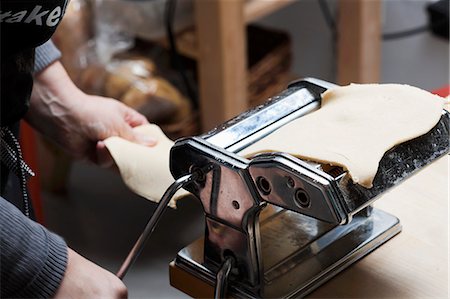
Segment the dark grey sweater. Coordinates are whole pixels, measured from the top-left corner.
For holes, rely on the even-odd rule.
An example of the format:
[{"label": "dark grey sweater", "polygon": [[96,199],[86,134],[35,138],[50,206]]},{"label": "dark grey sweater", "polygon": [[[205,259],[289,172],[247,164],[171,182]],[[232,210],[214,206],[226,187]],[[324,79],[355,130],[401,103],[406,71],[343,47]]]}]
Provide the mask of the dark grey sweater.
[{"label": "dark grey sweater", "polygon": [[[63,278],[67,262],[67,246],[62,238],[52,233],[42,226],[26,217],[22,212],[9,202],[12,199],[0,197],[0,298],[48,298],[54,296]],[[60,53],[50,41],[36,49],[35,72],[39,72],[60,57]],[[3,169],[1,175],[15,176]]]},{"label": "dark grey sweater", "polygon": [[53,296],[58,288],[64,274],[67,260],[67,247],[64,241],[56,235],[50,232],[42,226],[26,217],[14,206],[1,197],[0,202],[0,219],[1,277],[1,298],[8,298],[12,297],[25,298],[49,298]]}]

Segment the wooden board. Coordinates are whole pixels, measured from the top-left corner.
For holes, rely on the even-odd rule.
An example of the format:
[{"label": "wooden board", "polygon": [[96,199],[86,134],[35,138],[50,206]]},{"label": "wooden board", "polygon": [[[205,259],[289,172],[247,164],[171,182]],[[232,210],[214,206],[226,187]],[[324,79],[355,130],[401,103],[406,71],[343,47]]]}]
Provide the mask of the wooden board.
[{"label": "wooden board", "polygon": [[175,265],[175,261],[172,261],[169,266],[170,284],[174,287],[194,298],[214,298],[214,287],[206,282],[200,279],[186,271]]}]

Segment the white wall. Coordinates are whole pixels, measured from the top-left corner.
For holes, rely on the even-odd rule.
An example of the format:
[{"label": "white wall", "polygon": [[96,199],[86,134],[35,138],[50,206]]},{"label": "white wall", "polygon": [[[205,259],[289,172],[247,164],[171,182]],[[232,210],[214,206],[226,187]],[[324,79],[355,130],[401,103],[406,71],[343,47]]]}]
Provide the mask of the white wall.
[{"label": "white wall", "polygon": [[[330,32],[321,13],[317,0],[298,0],[298,1],[275,13],[259,21],[260,24],[282,29],[288,31],[291,35],[293,42],[294,61],[293,68],[294,73],[303,76],[311,76],[333,81],[335,77],[334,56],[333,44]],[[383,42],[382,51],[381,82],[386,82],[406,83],[430,90],[437,88],[449,83],[449,41],[434,36],[430,33],[422,33],[411,37]],[[383,9],[383,32],[394,32],[417,27],[426,23],[427,17],[424,6],[430,0],[384,0]],[[335,0],[329,0],[329,4],[334,8]],[[267,0],[271,1],[284,1],[282,0]]]}]

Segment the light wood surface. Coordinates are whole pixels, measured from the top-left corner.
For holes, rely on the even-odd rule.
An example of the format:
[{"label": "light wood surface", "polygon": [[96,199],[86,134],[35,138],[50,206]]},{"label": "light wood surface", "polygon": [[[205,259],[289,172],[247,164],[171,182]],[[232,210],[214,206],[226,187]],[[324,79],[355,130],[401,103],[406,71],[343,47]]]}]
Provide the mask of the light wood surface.
[{"label": "light wood surface", "polygon": [[363,297],[380,298],[449,298],[448,285],[449,281],[448,270],[448,226],[449,172],[450,160],[448,154],[404,182],[375,202],[375,207],[391,213],[399,218],[403,228],[401,233],[314,292],[310,297],[336,297],[359,298]]},{"label": "light wood surface", "polygon": [[[314,298],[449,298],[448,253],[448,241],[449,177],[450,157],[446,155],[425,168],[383,196],[375,202],[375,206],[398,217],[403,228],[402,232],[373,252],[345,270],[319,288],[307,297]],[[213,287],[201,281],[196,281],[191,275],[171,264],[170,268],[172,285],[176,286],[192,295],[200,297],[210,297],[213,291]]]},{"label": "light wood surface", "polygon": [[382,1],[376,0],[368,0],[364,1],[354,0],[340,0],[338,7],[338,42],[337,49],[338,53],[337,70],[337,84],[344,85],[351,83],[375,83],[379,82],[380,72],[380,67],[381,29],[381,9]]}]

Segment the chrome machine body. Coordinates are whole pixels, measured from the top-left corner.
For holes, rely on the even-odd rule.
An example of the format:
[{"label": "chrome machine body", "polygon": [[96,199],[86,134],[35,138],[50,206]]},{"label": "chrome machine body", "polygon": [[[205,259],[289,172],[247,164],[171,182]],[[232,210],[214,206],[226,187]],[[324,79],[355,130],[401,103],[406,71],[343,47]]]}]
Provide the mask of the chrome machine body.
[{"label": "chrome machine body", "polygon": [[334,85],[317,79],[304,79],[290,85],[286,90],[263,105],[243,114],[202,136],[183,139],[176,142],[171,151],[171,172],[176,179],[196,172],[197,179],[185,188],[198,197],[204,208],[206,225],[204,237],[181,250],[175,260],[176,265],[212,285],[216,284],[216,274],[229,256],[234,260],[228,283],[228,289],[231,296],[248,298],[301,297],[309,293],[352,263],[369,253],[401,231],[398,218],[370,206],[378,196],[416,171],[449,151],[449,114],[444,111],[440,121],[429,133],[393,148],[384,155],[374,182],[374,187],[369,189],[353,184],[342,169],[304,161],[284,153],[270,153],[258,155],[250,160],[237,155],[239,151],[291,121],[320,108],[321,93]]}]

